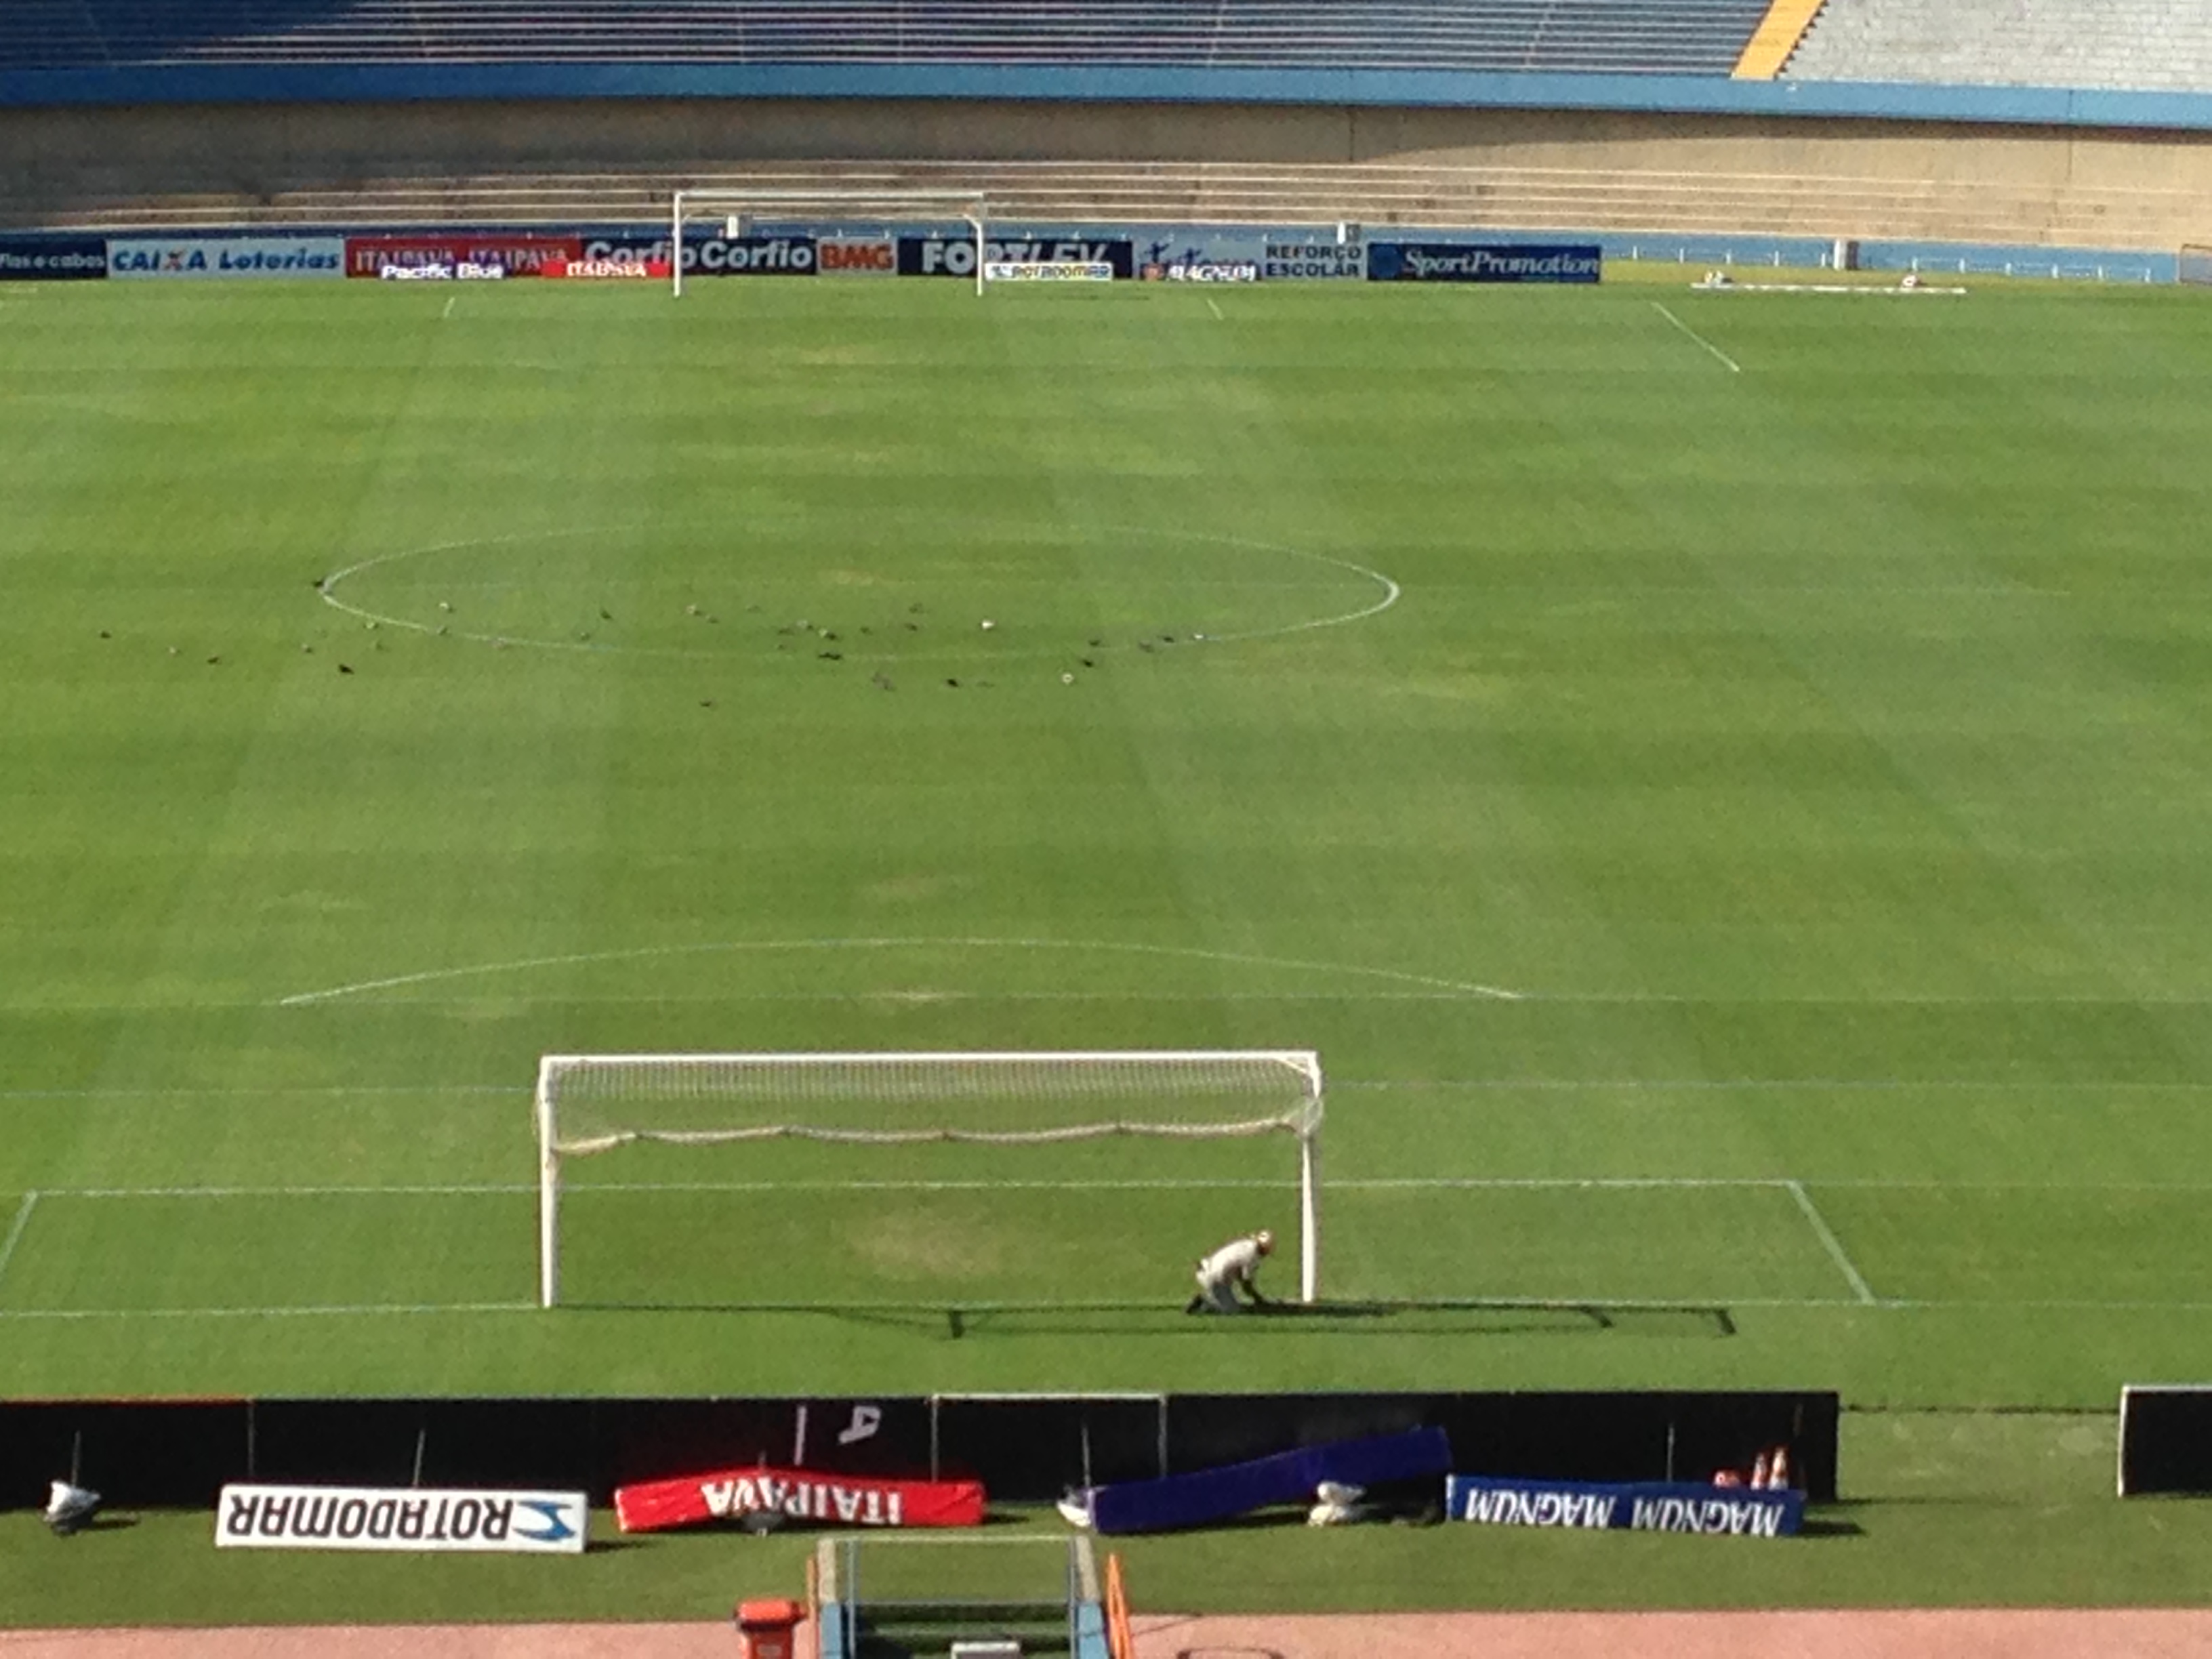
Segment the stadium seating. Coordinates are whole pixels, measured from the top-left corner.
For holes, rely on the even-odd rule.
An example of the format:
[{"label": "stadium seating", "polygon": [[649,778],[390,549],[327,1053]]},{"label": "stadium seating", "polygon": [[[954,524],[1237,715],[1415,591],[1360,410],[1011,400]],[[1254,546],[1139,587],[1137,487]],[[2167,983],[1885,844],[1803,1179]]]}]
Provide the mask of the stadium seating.
[{"label": "stadium seating", "polygon": [[1226,68],[1376,68],[1728,74],[1766,9],[1765,0],[12,0],[0,9],[0,69],[174,61],[231,63],[468,63],[1000,64]]},{"label": "stadium seating", "polygon": [[1828,0],[1784,73],[1786,79],[2028,86],[2159,91],[2212,91],[2212,8],[2203,0]]},{"label": "stadium seating", "polygon": [[245,223],[270,226],[651,222],[665,215],[676,185],[769,190],[982,190],[1003,223],[1092,222],[1368,223],[1646,234],[1661,253],[1672,237],[1740,233],[2171,249],[2196,222],[2201,195],[2187,188],[2135,188],[2088,179],[1867,177],[1408,164],[884,163],[727,166],[676,176],[647,172],[511,177],[419,177],[271,190],[258,195],[167,192],[142,179],[94,192],[76,183],[65,201],[0,184],[0,225],[131,224],[173,230]]}]

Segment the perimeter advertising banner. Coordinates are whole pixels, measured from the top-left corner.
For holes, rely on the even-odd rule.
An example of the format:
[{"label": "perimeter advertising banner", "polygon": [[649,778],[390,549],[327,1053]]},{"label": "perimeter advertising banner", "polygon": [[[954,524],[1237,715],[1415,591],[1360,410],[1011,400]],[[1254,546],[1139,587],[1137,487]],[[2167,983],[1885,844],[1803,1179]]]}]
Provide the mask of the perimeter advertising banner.
[{"label": "perimeter advertising banner", "polygon": [[377,279],[392,270],[444,270],[452,276],[464,265],[484,271],[496,266],[505,276],[536,276],[548,263],[575,261],[582,252],[578,238],[528,233],[454,233],[347,238],[344,243],[344,272],[348,277]]},{"label": "perimeter advertising banner", "polygon": [[1601,280],[1601,249],[1596,245],[1372,242],[1367,249],[1366,270],[1369,280],[1475,283],[1596,283]]},{"label": "perimeter advertising banner", "polygon": [[1761,1490],[1678,1482],[1600,1483],[1496,1478],[1454,1474],[1447,1482],[1447,1517],[1481,1524],[1550,1528],[1621,1530],[1765,1537],[1796,1535],[1802,1528],[1805,1496],[1796,1490]]},{"label": "perimeter advertising banner", "polygon": [[[682,268],[685,276],[812,276],[817,268],[817,240],[812,235],[743,236],[686,235],[682,252]],[[586,261],[623,261],[667,265],[671,257],[670,238],[665,234],[655,236],[641,234],[585,237],[577,256]]]},{"label": "perimeter advertising banner", "polygon": [[84,280],[105,278],[108,273],[106,242],[99,239],[0,236],[0,281]]},{"label": "perimeter advertising banner", "polygon": [[108,274],[115,279],[219,279],[244,277],[337,278],[343,271],[346,243],[339,237],[224,237],[110,239],[106,246]]},{"label": "perimeter advertising banner", "polygon": [[803,1522],[889,1528],[981,1526],[985,1519],[985,1492],[980,1481],[895,1480],[757,1466],[623,1486],[614,1494],[618,1523],[624,1533],[660,1530],[717,1520],[740,1520],[750,1514],[770,1513]]},{"label": "perimeter advertising banner", "polygon": [[[1133,272],[1133,242],[1127,238],[1062,237],[1059,238],[989,239],[984,242],[984,259],[989,264],[1071,264],[1109,266],[1113,278],[1128,280]],[[897,271],[900,276],[946,276],[973,280],[976,275],[976,248],[973,237],[905,235],[897,240]]]},{"label": "perimeter advertising banner", "polygon": [[816,243],[817,270],[822,276],[884,276],[898,275],[896,240],[890,236],[823,235]]},{"label": "perimeter advertising banner", "polygon": [[585,1548],[587,1509],[585,1493],[507,1490],[383,1488],[232,1483],[221,1489],[215,1539],[218,1547],[295,1548],[393,1552],[560,1553],[580,1554]]}]

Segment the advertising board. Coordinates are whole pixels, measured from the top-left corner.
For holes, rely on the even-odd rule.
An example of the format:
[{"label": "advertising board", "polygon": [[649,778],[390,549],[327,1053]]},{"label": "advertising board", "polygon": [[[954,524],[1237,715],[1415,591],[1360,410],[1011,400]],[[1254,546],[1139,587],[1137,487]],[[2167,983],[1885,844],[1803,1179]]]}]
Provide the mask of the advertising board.
[{"label": "advertising board", "polygon": [[[682,252],[682,268],[685,276],[812,276],[817,266],[816,240],[810,235],[750,236],[733,238],[720,235],[686,235]],[[665,268],[672,254],[669,236],[635,234],[625,236],[588,237],[582,240],[580,256],[588,261],[607,260],[657,264]]]},{"label": "advertising board", "polygon": [[234,1483],[223,1486],[218,1500],[215,1540],[219,1547],[452,1553],[582,1553],[588,1513],[586,1495],[580,1492],[390,1488]]},{"label": "advertising board", "polygon": [[986,281],[996,283],[1016,282],[1111,282],[1115,276],[1113,266],[1104,262],[1050,261],[990,261],[985,264]]},{"label": "advertising board", "polygon": [[1683,1482],[1605,1483],[1454,1475],[1447,1482],[1446,1515],[1452,1520],[1486,1524],[1547,1528],[1644,1531],[1759,1537],[1793,1536],[1802,1529],[1805,1494],[1794,1490],[1759,1490]]},{"label": "advertising board", "polygon": [[0,237],[0,281],[81,280],[105,278],[108,274],[107,246],[104,240],[19,236]]},{"label": "advertising board", "polygon": [[820,275],[863,276],[893,276],[898,272],[897,249],[895,239],[888,236],[866,237],[823,236],[816,241],[817,264]]},{"label": "advertising board", "polygon": [[[989,239],[983,243],[986,264],[1104,264],[1113,278],[1127,279],[1133,274],[1133,244],[1127,238],[1058,238]],[[898,239],[897,267],[899,275],[974,278],[976,274],[976,249],[974,239],[944,236],[902,236]]]},{"label": "advertising board", "polygon": [[345,243],[337,237],[111,238],[106,246],[107,270],[114,279],[335,278],[343,274]]},{"label": "advertising board", "polygon": [[536,276],[547,263],[572,261],[580,255],[578,239],[526,233],[461,233],[353,237],[344,241],[344,272],[349,277],[375,279],[392,270],[446,267],[449,276],[458,276],[460,266],[499,267],[505,276]]},{"label": "advertising board", "polygon": [[541,266],[538,274],[544,278],[587,281],[611,281],[665,280],[672,274],[666,260],[581,258],[573,260],[551,260]]},{"label": "advertising board", "polygon": [[1375,242],[1367,250],[1367,276],[1373,281],[1436,282],[1469,283],[1595,283],[1601,280],[1601,251],[1597,245]]},{"label": "advertising board", "polygon": [[1267,240],[1265,232],[1241,229],[1217,230],[1199,228],[1143,240],[1135,245],[1137,275],[1144,280],[1210,283],[1241,283],[1260,281]]},{"label": "advertising board", "polygon": [[1368,271],[1366,244],[1357,240],[1341,242],[1316,237],[1271,236],[1263,243],[1261,261],[1263,281],[1364,280]]},{"label": "advertising board", "polygon": [[987,1504],[981,1483],[972,1480],[902,1480],[757,1466],[623,1486],[614,1493],[618,1523],[624,1533],[659,1530],[716,1520],[741,1520],[754,1514],[814,1524],[890,1528],[981,1526]]}]

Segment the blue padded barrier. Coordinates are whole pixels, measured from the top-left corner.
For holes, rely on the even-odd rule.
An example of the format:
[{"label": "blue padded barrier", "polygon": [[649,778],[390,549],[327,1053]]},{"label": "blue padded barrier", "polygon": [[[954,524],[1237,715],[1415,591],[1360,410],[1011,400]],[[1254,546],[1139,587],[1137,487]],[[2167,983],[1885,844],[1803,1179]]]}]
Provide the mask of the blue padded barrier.
[{"label": "blue padded barrier", "polygon": [[1360,1486],[1444,1474],[1451,1466],[1449,1443],[1443,1429],[1425,1427],[1398,1434],[1322,1444],[1207,1470],[1096,1488],[1090,1496],[1094,1530],[1107,1534],[1172,1529],[1197,1526],[1279,1504],[1310,1503],[1321,1481]]}]

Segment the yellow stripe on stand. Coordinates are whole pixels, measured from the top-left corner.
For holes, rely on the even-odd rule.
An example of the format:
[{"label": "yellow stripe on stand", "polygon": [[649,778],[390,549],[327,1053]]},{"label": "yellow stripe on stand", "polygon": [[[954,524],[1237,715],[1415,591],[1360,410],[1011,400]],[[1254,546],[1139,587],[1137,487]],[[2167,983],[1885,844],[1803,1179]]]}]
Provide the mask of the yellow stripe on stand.
[{"label": "yellow stripe on stand", "polygon": [[1731,75],[1734,79],[1768,81],[1775,79],[1796,49],[1826,0],[1771,0],[1768,11],[1746,46]]}]

